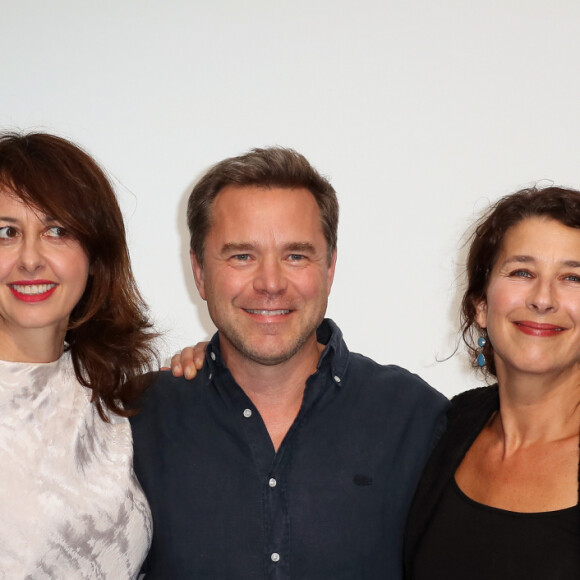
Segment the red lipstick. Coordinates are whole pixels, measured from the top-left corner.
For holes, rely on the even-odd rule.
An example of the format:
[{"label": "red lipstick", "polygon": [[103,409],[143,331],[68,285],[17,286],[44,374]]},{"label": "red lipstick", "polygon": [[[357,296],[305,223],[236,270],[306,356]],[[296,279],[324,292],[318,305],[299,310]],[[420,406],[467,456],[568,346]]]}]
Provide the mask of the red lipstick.
[{"label": "red lipstick", "polygon": [[517,321],[513,322],[520,331],[526,334],[539,337],[550,337],[559,334],[565,330],[565,328],[551,324],[541,323],[530,321]]},{"label": "red lipstick", "polygon": [[47,300],[54,292],[56,290],[57,284],[49,280],[27,280],[23,281],[16,281],[8,284],[8,286],[15,297],[20,301],[32,303]]}]

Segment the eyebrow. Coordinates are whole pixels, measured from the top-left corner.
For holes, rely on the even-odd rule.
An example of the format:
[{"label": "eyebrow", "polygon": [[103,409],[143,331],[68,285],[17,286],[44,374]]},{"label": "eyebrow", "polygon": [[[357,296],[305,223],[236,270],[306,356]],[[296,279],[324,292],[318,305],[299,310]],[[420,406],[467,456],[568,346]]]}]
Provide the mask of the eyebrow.
[{"label": "eyebrow", "polygon": [[[254,250],[260,245],[255,242],[243,242],[239,243],[231,242],[223,245],[221,251],[224,254],[234,252],[242,253]],[[289,242],[282,247],[284,251],[294,252],[313,253],[316,251],[314,245],[309,242]]]},{"label": "eyebrow", "polygon": [[[517,255],[507,258],[502,264],[505,265],[512,263],[532,263],[536,261],[532,256],[524,255]],[[564,260],[560,263],[564,266],[574,268],[580,268],[580,261],[576,260]]]},{"label": "eyebrow", "polygon": [[[52,223],[59,222],[61,221],[56,218],[51,216],[48,216],[44,215],[41,220],[44,224],[50,224]],[[0,220],[3,221],[11,223],[18,223],[19,219],[16,218],[11,216],[0,216]]]},{"label": "eyebrow", "polygon": [[313,253],[316,251],[314,245],[309,242],[292,242],[294,243],[289,243],[284,246],[284,250],[292,252]]},{"label": "eyebrow", "polygon": [[231,242],[223,245],[221,249],[221,253],[224,254],[234,252],[238,252],[243,253],[252,250],[256,247],[254,243],[237,243]]}]

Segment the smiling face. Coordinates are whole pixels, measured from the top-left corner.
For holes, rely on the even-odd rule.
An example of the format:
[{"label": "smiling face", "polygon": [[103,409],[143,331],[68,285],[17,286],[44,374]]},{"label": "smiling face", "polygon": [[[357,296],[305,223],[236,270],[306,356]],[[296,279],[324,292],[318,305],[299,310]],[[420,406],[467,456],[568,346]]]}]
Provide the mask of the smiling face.
[{"label": "smiling face", "polygon": [[15,344],[27,344],[43,336],[42,340],[51,341],[57,349],[61,350],[71,312],[80,299],[85,289],[89,272],[89,259],[78,241],[70,237],[57,221],[27,206],[17,197],[4,190],[0,192],[0,358],[11,360],[16,349]]},{"label": "smiling face", "polygon": [[563,375],[580,372],[580,230],[565,226],[556,220],[535,217],[525,219],[509,229],[505,236],[502,247],[490,276],[485,300],[476,305],[478,326],[486,329],[493,346],[498,378],[507,377],[511,373]]},{"label": "smiling face", "polygon": [[329,264],[326,241],[322,230],[319,207],[309,190],[228,186],[218,194],[212,208],[212,226],[206,238],[203,267],[192,254],[192,264],[197,287],[203,299],[207,301],[210,314],[220,333],[220,344],[226,364],[230,357],[239,357],[263,365],[277,365],[305,351],[317,355],[316,329],[323,319],[334,274],[335,254]]}]

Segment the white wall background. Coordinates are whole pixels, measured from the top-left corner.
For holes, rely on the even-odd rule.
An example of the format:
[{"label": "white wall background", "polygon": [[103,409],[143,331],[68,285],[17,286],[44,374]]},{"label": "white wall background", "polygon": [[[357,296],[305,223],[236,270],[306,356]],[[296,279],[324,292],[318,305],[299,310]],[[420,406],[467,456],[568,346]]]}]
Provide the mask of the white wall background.
[{"label": "white wall background", "polygon": [[407,366],[449,396],[479,383],[461,352],[446,362],[436,362],[454,351],[462,258],[460,237],[479,211],[499,196],[542,179],[580,188],[580,3],[575,0],[360,0],[354,3],[343,0],[107,0],[79,2],[75,0],[0,0],[0,129],[38,129],[57,133],[80,143],[106,167],[114,180],[127,223],[135,274],[158,326],[167,333],[160,347],[165,355],[185,344],[210,336],[214,330],[194,286],[188,263],[184,208],[191,185],[214,162],[254,147],[278,144],[296,148],[335,184],[341,205],[338,268],[328,314],[341,325],[350,348],[384,362]]}]

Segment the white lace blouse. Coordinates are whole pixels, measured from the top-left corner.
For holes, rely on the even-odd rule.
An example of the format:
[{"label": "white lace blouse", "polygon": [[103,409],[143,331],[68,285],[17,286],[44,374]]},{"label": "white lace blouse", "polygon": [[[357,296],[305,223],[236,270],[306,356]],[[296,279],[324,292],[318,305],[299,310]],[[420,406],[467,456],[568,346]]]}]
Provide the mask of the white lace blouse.
[{"label": "white lace blouse", "polygon": [[33,364],[0,361],[0,579],[121,579],[135,578],[150,545],[152,528],[149,506],[133,472],[132,461],[132,437],[128,420],[112,414],[110,424],[102,421],[90,399],[91,392],[79,384],[75,376],[70,355],[66,352],[57,362]]}]

